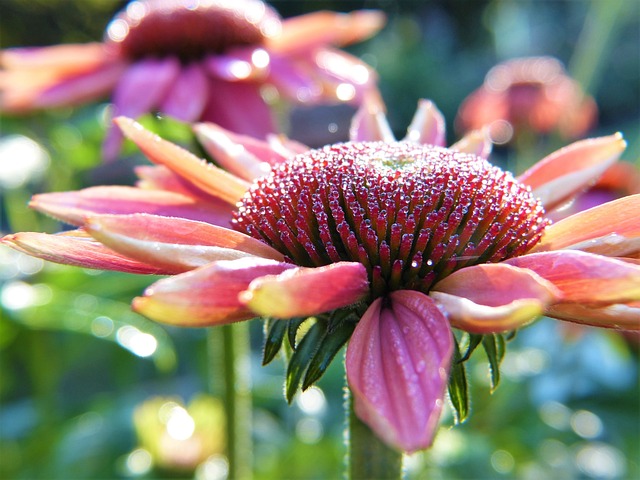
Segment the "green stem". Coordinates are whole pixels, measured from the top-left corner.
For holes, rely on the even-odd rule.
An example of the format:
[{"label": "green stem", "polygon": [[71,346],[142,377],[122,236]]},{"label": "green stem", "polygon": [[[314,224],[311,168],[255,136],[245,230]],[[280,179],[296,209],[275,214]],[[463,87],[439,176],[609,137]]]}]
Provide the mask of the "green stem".
[{"label": "green stem", "polygon": [[241,322],[237,324],[210,328],[208,335],[208,345],[210,365],[210,390],[215,394],[221,396],[224,405],[226,417],[227,455],[229,466],[228,480],[244,480],[252,477],[252,407],[250,383],[249,333],[248,322]]},{"label": "green stem", "polygon": [[402,453],[392,449],[385,444],[374,434],[372,430],[357,417],[353,408],[353,400],[350,390],[345,388],[345,408],[347,412],[348,435],[347,442],[347,480],[397,480],[403,478],[402,463]]}]

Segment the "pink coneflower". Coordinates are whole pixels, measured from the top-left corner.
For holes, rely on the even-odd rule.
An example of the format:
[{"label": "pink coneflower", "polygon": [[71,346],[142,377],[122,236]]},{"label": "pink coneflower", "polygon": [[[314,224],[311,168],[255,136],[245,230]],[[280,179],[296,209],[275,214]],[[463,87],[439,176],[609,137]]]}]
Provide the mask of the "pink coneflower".
[{"label": "pink coneflower", "polygon": [[237,165],[232,175],[155,136],[128,118],[116,119],[119,126],[157,166],[139,171],[145,180],[140,187],[101,187],[72,192],[36,195],[31,206],[82,228],[59,235],[20,233],[4,237],[3,242],[32,255],[63,263],[136,272],[174,274],[151,285],[133,304],[135,310],[157,321],[186,326],[220,325],[261,316],[280,326],[278,319],[315,317],[315,323],[295,348],[321,359],[304,366],[316,373],[347,340],[346,371],[357,414],[383,441],[400,450],[411,452],[429,447],[437,428],[455,348],[453,328],[480,335],[514,330],[544,315],[577,323],[632,330],[640,328],[640,246],[639,195],[625,197],[550,224],[546,212],[566,203],[616,161],[626,145],[619,134],[578,142],[550,155],[517,178],[474,153],[482,141],[467,139],[450,148],[436,145],[445,139],[440,115],[432,104],[423,101],[403,141],[391,138],[382,109],[372,104],[361,108],[352,130],[353,141],[306,152],[303,146],[275,136],[268,143],[241,136],[212,125],[200,125],[197,131],[222,165]]},{"label": "pink coneflower", "polygon": [[[275,10],[259,0],[133,0],[108,24],[103,43],[61,45],[41,48],[19,48],[4,50],[0,55],[0,111],[19,113],[48,108],[81,104],[112,94],[113,116],[123,115],[134,118],[146,113],[158,111],[186,122],[211,121],[231,130],[260,137],[274,130],[272,114],[264,96],[278,95],[297,103],[312,104],[338,102],[359,102],[364,92],[374,88],[375,74],[363,61],[331,47],[345,45],[368,38],[382,27],[385,17],[378,11],[361,11],[345,14],[322,11],[282,20]],[[114,158],[119,151],[121,140],[119,129],[112,128],[103,149],[107,158]]]},{"label": "pink coneflower", "polygon": [[567,75],[562,65],[557,59],[550,57],[530,57],[509,60],[495,66],[488,73],[482,86],[468,96],[460,107],[456,121],[458,128],[463,131],[480,128],[486,125],[490,127],[492,139],[499,143],[504,143],[523,131],[532,131],[539,134],[544,134],[557,131],[566,138],[579,138],[595,124],[597,113],[597,107],[594,100],[583,92],[578,83]]}]

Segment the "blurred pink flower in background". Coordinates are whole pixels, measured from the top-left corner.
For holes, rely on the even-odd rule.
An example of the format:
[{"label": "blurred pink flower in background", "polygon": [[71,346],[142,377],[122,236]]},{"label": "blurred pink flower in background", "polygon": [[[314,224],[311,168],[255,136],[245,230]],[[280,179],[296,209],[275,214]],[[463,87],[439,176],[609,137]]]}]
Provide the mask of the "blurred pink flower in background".
[{"label": "blurred pink flower in background", "polygon": [[359,317],[346,351],[347,378],[354,398],[356,414],[390,446],[411,452],[429,447],[437,429],[455,347],[451,327],[478,334],[506,332],[528,324],[541,315],[596,326],[632,330],[640,329],[640,221],[637,215],[640,195],[628,196],[582,212],[551,225],[546,213],[573,199],[618,160],[626,145],[620,134],[577,142],[551,154],[516,178],[485,161],[487,143],[476,132],[450,148],[444,148],[444,121],[433,103],[422,101],[404,139],[398,142],[391,134],[381,104],[366,102],[356,115],[351,133],[353,141],[312,151],[281,136],[261,141],[208,124],[195,127],[201,140],[225,171],[148,132],[133,120],[120,117],[116,123],[155,165],[138,169],[142,182],[136,187],[96,187],[78,191],[35,195],[30,206],[80,228],[63,234],[21,233],[5,236],[2,243],[47,260],[87,267],[172,275],[153,284],[132,303],[135,310],[157,321],[184,326],[218,325],[257,317],[284,318],[313,316],[340,310]]},{"label": "blurred pink flower in background", "polygon": [[[123,115],[134,118],[146,113],[158,111],[186,122],[211,121],[231,130],[260,137],[275,130],[274,121],[269,105],[280,96],[296,103],[310,104],[360,101],[364,92],[375,88],[376,75],[366,64],[353,56],[333,48],[366,39],[382,28],[386,19],[381,12],[364,10],[346,14],[322,11],[283,20],[273,8],[258,0],[134,0],[109,23],[103,43],[73,44],[36,48],[14,48],[0,52],[0,111],[19,114],[39,109],[76,105],[100,99],[110,94],[113,105],[112,117]],[[104,158],[111,159],[118,155],[122,138],[118,128],[111,128],[104,146]]]},{"label": "blurred pink flower in background", "polygon": [[567,74],[563,66],[557,59],[550,57],[529,57],[509,60],[495,66],[488,73],[482,86],[469,95],[461,105],[456,121],[457,128],[463,131],[489,126],[492,140],[496,143],[506,143],[513,137],[528,131],[538,134],[545,134],[556,131],[566,138],[579,138],[595,125],[597,114],[597,107],[594,100],[583,92],[579,84]]}]

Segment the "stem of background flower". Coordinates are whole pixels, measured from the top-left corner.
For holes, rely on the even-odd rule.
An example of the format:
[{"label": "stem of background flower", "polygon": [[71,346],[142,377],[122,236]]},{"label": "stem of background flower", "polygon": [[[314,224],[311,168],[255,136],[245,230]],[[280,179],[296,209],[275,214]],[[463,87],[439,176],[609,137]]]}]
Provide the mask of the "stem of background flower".
[{"label": "stem of background flower", "polygon": [[347,421],[348,435],[346,439],[347,445],[347,480],[371,479],[382,480],[396,480],[403,478],[402,461],[402,454],[392,449],[385,444],[374,434],[372,430],[359,419],[354,412],[352,395],[348,387],[345,390],[345,409],[347,413]]},{"label": "stem of background flower", "polygon": [[622,30],[615,28],[620,20],[633,18],[630,9],[635,9],[638,5],[632,6],[634,2],[628,2],[624,0],[613,0],[606,2],[592,1],[585,22],[583,29],[577,42],[574,53],[569,65],[569,72],[581,85],[585,92],[593,94],[597,92],[603,71],[603,61],[607,61],[611,54],[610,46],[615,35]]},{"label": "stem of background flower", "polygon": [[252,415],[252,407],[250,383],[249,330],[248,322],[240,322],[236,324],[210,328],[208,333],[207,342],[209,354],[210,378],[210,390],[216,395],[221,395],[226,415],[227,455],[229,466],[228,480],[240,480],[252,478],[252,441],[251,437]]}]

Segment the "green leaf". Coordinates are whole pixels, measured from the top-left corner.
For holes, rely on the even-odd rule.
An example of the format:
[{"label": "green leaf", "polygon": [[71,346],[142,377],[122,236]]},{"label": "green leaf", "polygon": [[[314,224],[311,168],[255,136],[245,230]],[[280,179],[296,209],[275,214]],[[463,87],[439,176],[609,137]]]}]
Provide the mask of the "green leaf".
[{"label": "green leaf", "polygon": [[469,396],[468,385],[465,366],[463,362],[459,347],[456,339],[454,337],[454,356],[450,376],[448,387],[449,397],[453,408],[456,423],[461,423],[465,421],[469,414]]},{"label": "green leaf", "polygon": [[500,334],[493,334],[489,335],[485,335],[482,341],[482,344],[487,356],[489,363],[491,390],[492,394],[498,386],[500,379],[500,365],[505,353],[505,342],[504,337]]},{"label": "green leaf", "polygon": [[297,317],[292,319],[288,323],[288,338],[289,344],[295,351],[296,347],[296,338],[299,326],[308,318],[306,317]]},{"label": "green leaf", "polygon": [[326,327],[324,322],[317,322],[312,325],[304,336],[300,341],[290,359],[287,370],[285,384],[285,397],[290,404],[300,384],[301,379],[308,368],[310,362],[318,348],[321,340],[326,332]]},{"label": "green leaf", "polygon": [[470,357],[477,347],[483,340],[483,334],[468,334],[468,344],[465,353],[460,360],[460,362],[466,362]]},{"label": "green leaf", "polygon": [[268,318],[265,323],[265,339],[262,364],[263,366],[269,364],[275,357],[281,349],[285,333],[288,327],[288,321],[283,320]]},{"label": "green leaf", "polygon": [[318,349],[311,360],[302,384],[302,390],[305,390],[314,383],[321,378],[335,356],[341,349],[351,336],[355,327],[355,323],[345,321],[336,326],[336,328],[328,329],[320,342]]}]

